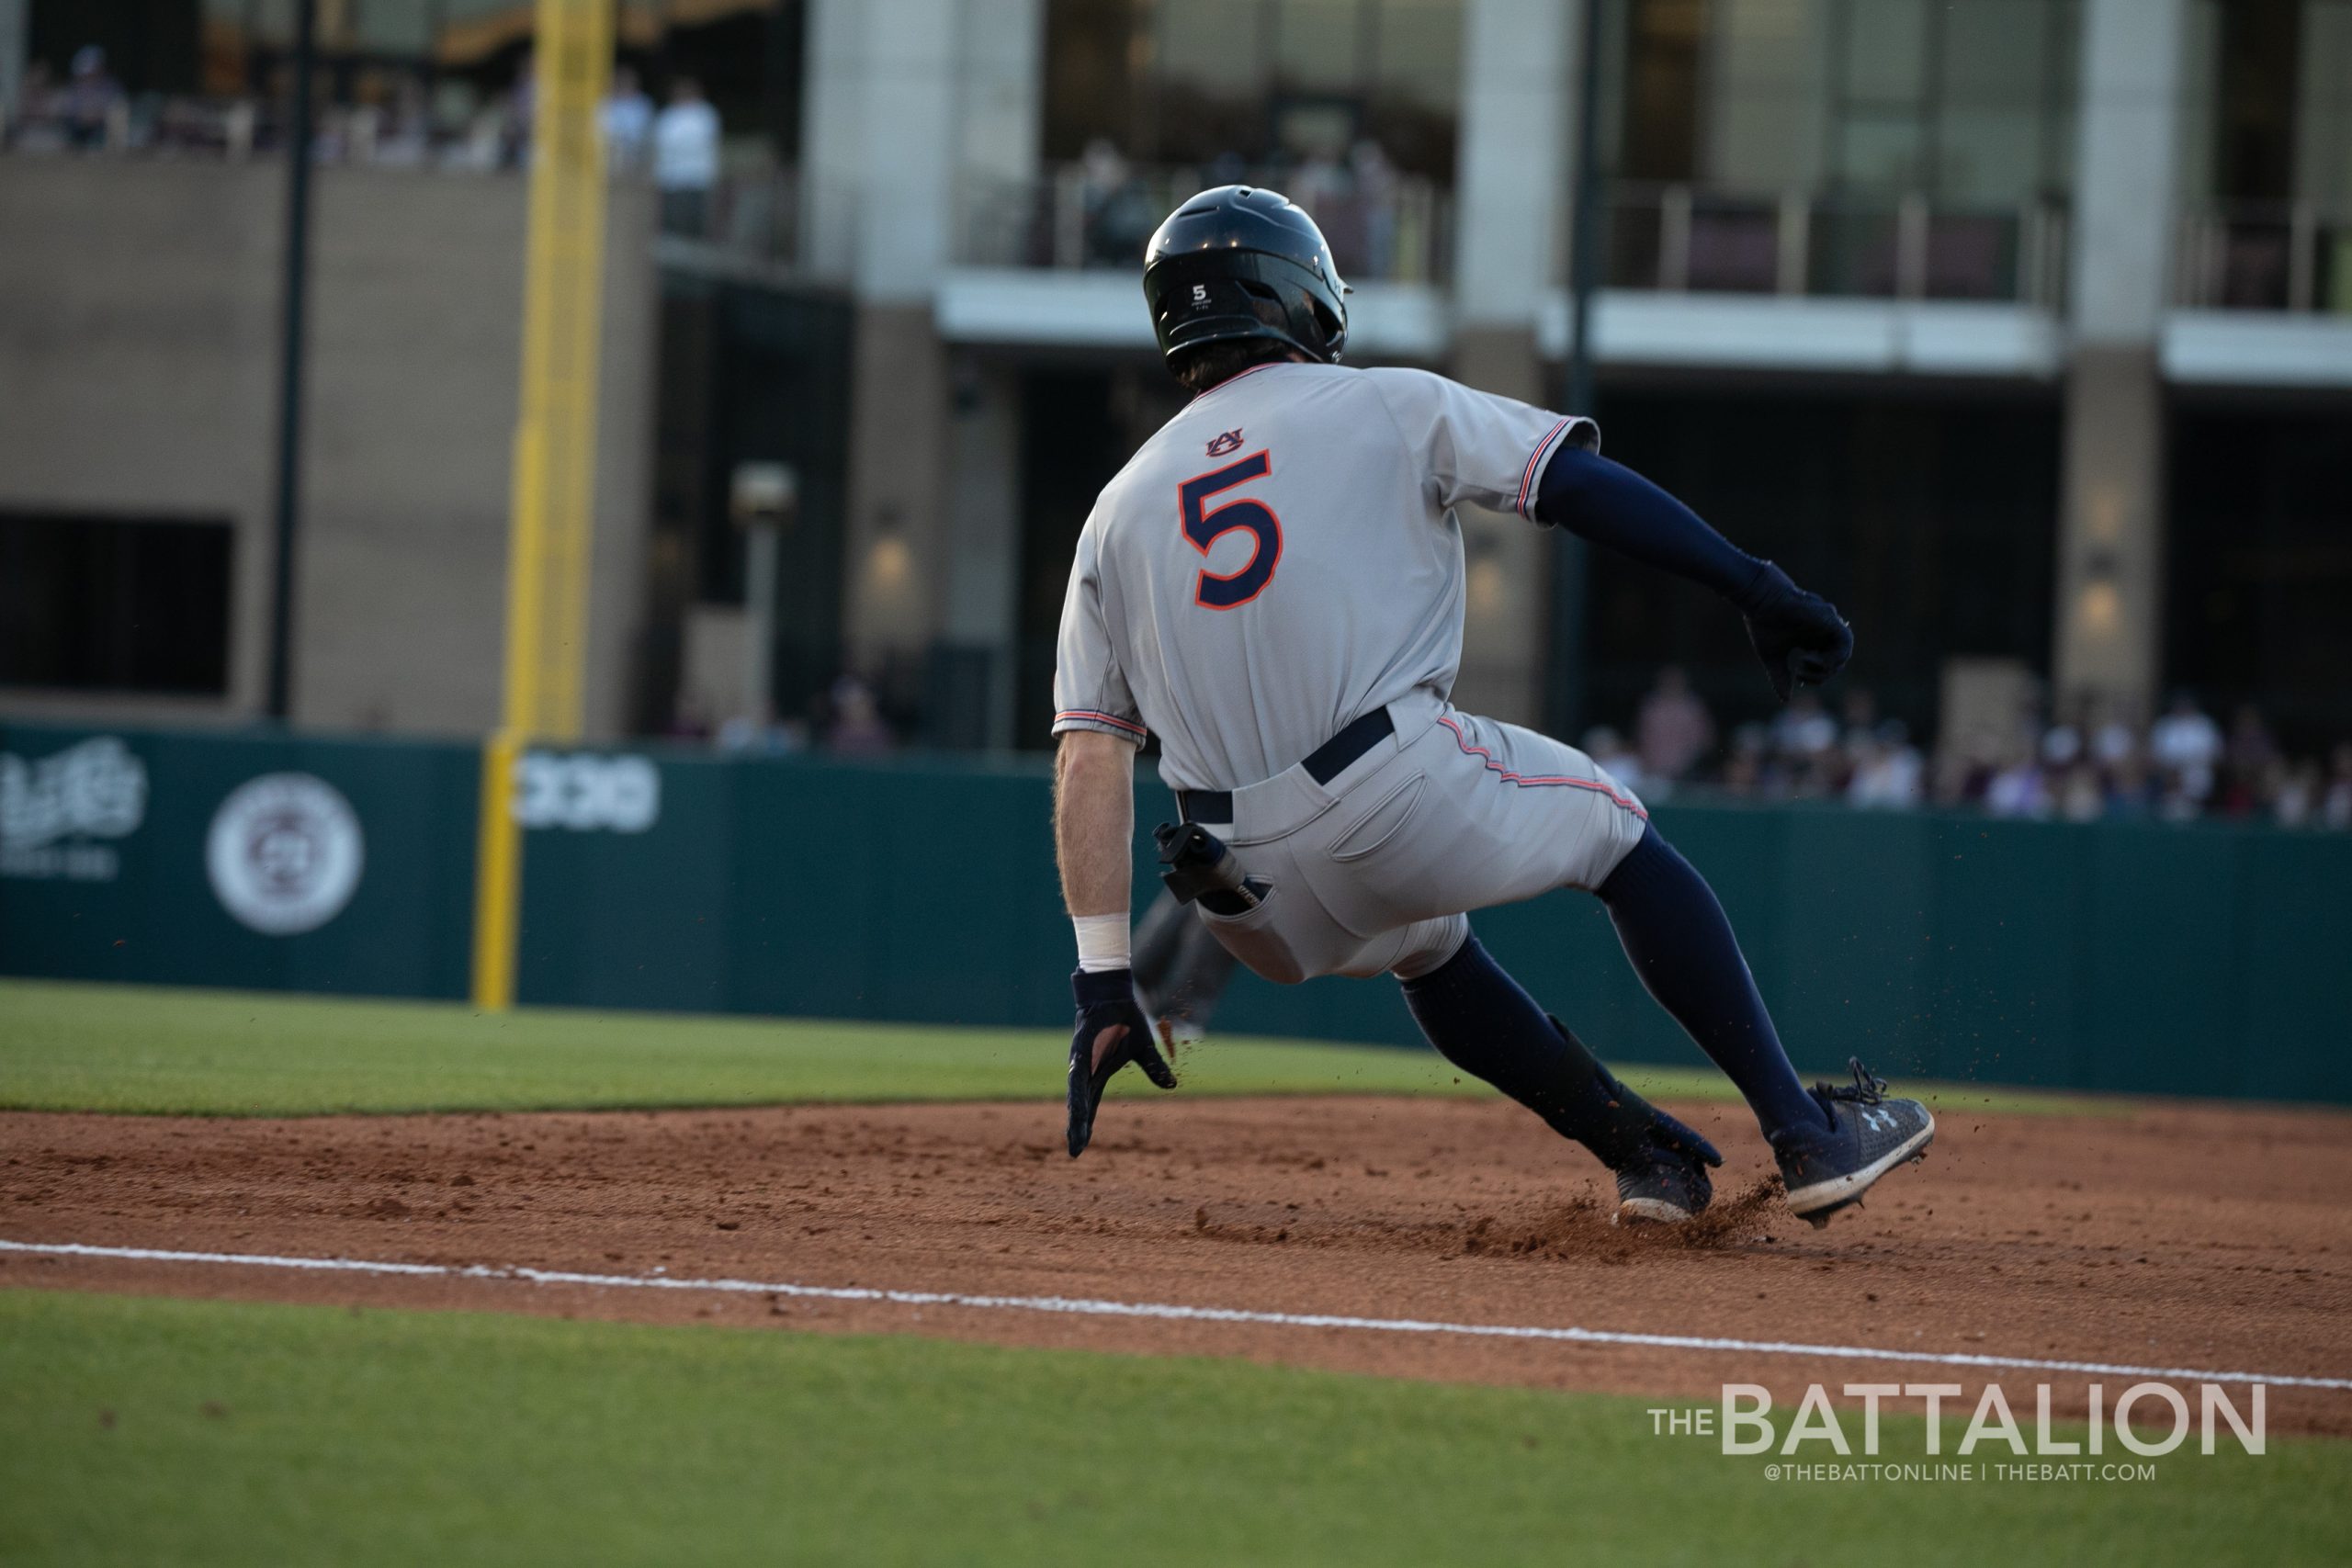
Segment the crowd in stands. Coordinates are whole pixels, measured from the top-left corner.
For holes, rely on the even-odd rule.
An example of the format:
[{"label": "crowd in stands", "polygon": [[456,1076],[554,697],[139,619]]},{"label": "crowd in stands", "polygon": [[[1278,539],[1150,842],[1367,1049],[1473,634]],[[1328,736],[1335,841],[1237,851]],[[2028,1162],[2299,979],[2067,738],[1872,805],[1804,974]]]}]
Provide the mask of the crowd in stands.
[{"label": "crowd in stands", "polygon": [[[103,50],[92,45],[76,51],[65,80],[54,81],[45,63],[36,62],[27,70],[13,114],[0,131],[0,142],[21,152],[96,152],[241,156],[283,144],[280,106],[250,99],[206,99],[129,95],[109,70]],[[420,78],[404,77],[373,101],[322,104],[313,129],[313,157],[320,163],[488,173],[528,166],[535,86],[531,61],[524,58],[512,86],[484,95],[464,79],[446,79],[429,95]],[[616,175],[649,176],[661,191],[664,231],[697,236],[709,233],[721,171],[722,130],[718,114],[692,77],[674,77],[658,108],[630,65],[616,66],[600,117],[610,167]]]},{"label": "crowd in stands", "polygon": [[2211,817],[2352,831],[2352,739],[2335,744],[2325,759],[2287,753],[2256,708],[2241,705],[2224,728],[2188,693],[2177,694],[2153,724],[2134,725],[2088,705],[2050,723],[2030,716],[2007,731],[1984,730],[1923,750],[1900,719],[1881,717],[1869,690],[1849,688],[1834,715],[1817,694],[1804,690],[1770,721],[1739,725],[1725,739],[1680,670],[1668,668],[1642,701],[1630,736],[1607,726],[1588,732],[1584,748],[1624,784],[1655,799],[1682,789],[1749,799],[1839,801],[1861,808],[1903,809],[1926,806],[1980,810],[1996,817],[2083,821],[2133,818],[2185,821]]},{"label": "crowd in stands", "polygon": [[812,702],[805,716],[784,716],[772,702],[762,717],[741,714],[713,723],[691,697],[683,697],[666,734],[669,739],[709,743],[723,751],[745,755],[779,756],[815,752],[842,756],[873,757],[898,750],[901,742],[873,685],[856,674],[843,674]]},{"label": "crowd in stands", "polygon": [[1253,163],[1230,151],[1200,168],[1147,168],[1135,165],[1106,138],[1089,142],[1076,168],[1082,246],[1079,257],[1054,256],[1054,214],[1041,213],[1031,244],[1031,261],[1132,269],[1155,229],[1175,202],[1202,189],[1232,184],[1256,184],[1281,190],[1311,214],[1324,232],[1342,276],[1354,280],[1418,279],[1427,277],[1437,236],[1437,202],[1430,184],[1399,172],[1375,140],[1359,139],[1341,159],[1324,152]]}]

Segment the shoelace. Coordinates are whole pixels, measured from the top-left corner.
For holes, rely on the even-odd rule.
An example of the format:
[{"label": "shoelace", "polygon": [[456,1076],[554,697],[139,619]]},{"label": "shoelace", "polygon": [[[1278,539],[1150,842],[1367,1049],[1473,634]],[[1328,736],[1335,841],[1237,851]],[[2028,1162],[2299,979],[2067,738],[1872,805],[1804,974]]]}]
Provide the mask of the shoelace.
[{"label": "shoelace", "polygon": [[1855,1081],[1849,1086],[1833,1086],[1826,1082],[1817,1082],[1811,1093],[1828,1116],[1834,1128],[1838,1119],[1834,1101],[1870,1106],[1880,1104],[1889,1086],[1874,1075],[1856,1057],[1849,1057],[1848,1065]]}]

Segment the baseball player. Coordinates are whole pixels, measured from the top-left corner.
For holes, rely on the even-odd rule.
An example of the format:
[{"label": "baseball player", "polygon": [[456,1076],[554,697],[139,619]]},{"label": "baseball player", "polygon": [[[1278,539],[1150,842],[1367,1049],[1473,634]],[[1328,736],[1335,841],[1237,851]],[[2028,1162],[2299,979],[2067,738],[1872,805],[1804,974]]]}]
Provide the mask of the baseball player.
[{"label": "baseball player", "polygon": [[1929,1144],[1935,1122],[1918,1101],[1894,1098],[1856,1061],[1852,1086],[1801,1085],[1712,889],[1651,824],[1642,802],[1584,753],[1545,736],[1458,711],[1448,700],[1463,645],[1464,558],[1454,508],[1465,502],[1514,511],[1714,589],[1738,610],[1777,694],[1834,675],[1850,657],[1852,634],[1830,604],[1731,544],[1657,487],[1600,456],[1597,426],[1406,368],[1343,369],[1348,292],[1312,220],[1277,192],[1227,186],[1186,201],[1149,241],[1143,288],[1166,363],[1195,397],[1105,487],[1079,539],[1060,629],[1056,682],[1056,831],[1062,886],[1079,943],[1067,1143],[1073,1157],[1086,1148],[1104,1084],[1129,1061],[1163,1089],[1174,1083],[1133,985],[1129,930],[1134,754],[1154,734],[1186,827],[1162,834],[1172,886],[1227,953],[1273,982],[1393,974],[1432,1046],[1593,1152],[1616,1177],[1620,1221],[1684,1222],[1706,1207],[1719,1155],[1705,1139],[1630,1091],[1496,964],[1471,931],[1467,911],[1575,886],[1600,897],[1644,985],[1746,1096],[1778,1161],[1791,1210],[1818,1224]]}]

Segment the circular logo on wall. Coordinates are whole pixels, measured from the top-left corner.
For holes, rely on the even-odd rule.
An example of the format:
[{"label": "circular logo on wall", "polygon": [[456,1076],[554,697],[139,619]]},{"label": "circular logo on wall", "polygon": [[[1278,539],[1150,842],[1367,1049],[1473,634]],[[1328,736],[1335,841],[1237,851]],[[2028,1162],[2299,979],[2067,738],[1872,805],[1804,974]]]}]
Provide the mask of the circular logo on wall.
[{"label": "circular logo on wall", "polygon": [[282,773],[255,777],[234,790],[215,812],[207,841],[207,865],[211,886],[225,908],[245,926],[266,934],[291,935],[315,930],[334,918],[346,906],[360,881],[365,858],[360,821],[345,797],[326,782],[306,773]]}]

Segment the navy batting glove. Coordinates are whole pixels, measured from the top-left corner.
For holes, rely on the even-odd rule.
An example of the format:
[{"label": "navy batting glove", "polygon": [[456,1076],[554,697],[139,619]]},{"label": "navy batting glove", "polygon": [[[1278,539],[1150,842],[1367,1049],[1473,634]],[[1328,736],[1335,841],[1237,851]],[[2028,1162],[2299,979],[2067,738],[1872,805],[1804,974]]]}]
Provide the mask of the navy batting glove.
[{"label": "navy batting glove", "polygon": [[1131,972],[1124,968],[1113,971],[1074,972],[1071,980],[1077,1012],[1069,1066],[1067,1145],[1071,1158],[1082,1153],[1091,1140],[1096,1111],[1107,1083],[1125,1064],[1136,1063],[1154,1084],[1166,1090],[1177,1087],[1176,1076],[1153,1042],[1151,1025],[1136,1003]]},{"label": "navy batting glove", "polygon": [[1854,641],[1851,628],[1829,602],[1797,586],[1779,566],[1766,561],[1736,603],[1744,614],[1748,636],[1778,697],[1786,703],[1795,684],[1819,684],[1838,673],[1851,658]]}]

